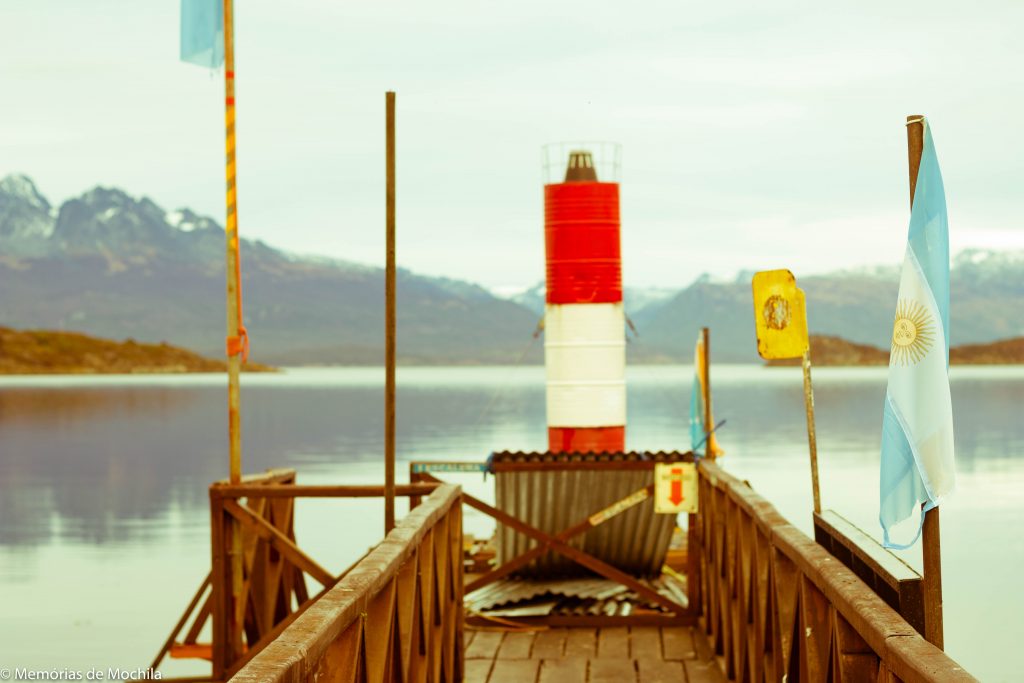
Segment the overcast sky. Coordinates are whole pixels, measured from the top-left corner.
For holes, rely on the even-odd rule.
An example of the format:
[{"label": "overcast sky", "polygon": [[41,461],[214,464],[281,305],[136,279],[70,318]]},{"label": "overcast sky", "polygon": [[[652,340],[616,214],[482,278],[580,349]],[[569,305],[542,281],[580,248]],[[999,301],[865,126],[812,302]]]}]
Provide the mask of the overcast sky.
[{"label": "overcast sky", "polygon": [[[236,0],[239,204],[241,233],[284,248],[370,263],[383,263],[384,197],[384,90],[398,92],[398,251],[400,265],[425,273],[469,279],[498,289],[528,285],[543,278],[541,145],[558,140],[613,140],[623,144],[622,203],[625,282],[641,286],[681,287],[705,271],[723,278],[743,268],[791,267],[798,276],[852,265],[901,262],[908,219],[905,115],[925,112],[930,120],[947,188],[953,248],[1024,249],[1024,148],[1018,123],[1024,101],[1024,2],[1002,2],[796,3],[777,0],[740,5],[709,2],[485,2]],[[178,0],[4,0],[0,5],[0,173],[27,172],[55,204],[100,183],[150,197],[169,210],[184,205],[223,221],[223,88],[221,74],[178,62]]]}]

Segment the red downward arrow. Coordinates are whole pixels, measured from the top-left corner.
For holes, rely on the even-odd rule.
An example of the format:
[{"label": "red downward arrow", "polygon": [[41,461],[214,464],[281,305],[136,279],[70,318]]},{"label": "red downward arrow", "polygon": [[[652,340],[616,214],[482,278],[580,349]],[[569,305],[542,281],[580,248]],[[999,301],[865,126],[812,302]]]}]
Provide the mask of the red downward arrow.
[{"label": "red downward arrow", "polygon": [[684,498],[682,491],[682,469],[672,469],[671,474],[680,476],[678,478],[674,478],[671,482],[671,487],[669,499],[674,505],[678,505]]}]

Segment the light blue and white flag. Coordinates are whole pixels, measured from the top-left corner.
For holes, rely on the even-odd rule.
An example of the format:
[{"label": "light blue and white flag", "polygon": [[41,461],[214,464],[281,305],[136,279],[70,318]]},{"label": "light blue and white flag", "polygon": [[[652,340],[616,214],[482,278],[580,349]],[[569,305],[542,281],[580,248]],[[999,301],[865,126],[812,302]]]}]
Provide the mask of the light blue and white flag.
[{"label": "light blue and white flag", "polygon": [[[953,425],[948,370],[949,346],[949,258],[947,214],[943,184],[929,126],[925,120],[923,152],[918,174],[894,323],[887,390],[883,415],[880,485],[880,518],[886,547],[904,549],[913,545],[919,536],[925,512],[935,507],[953,490],[955,482]],[[919,504],[923,504],[917,534],[907,545],[890,542],[890,531],[894,525],[910,517]]]},{"label": "light blue and white flag", "polygon": [[180,58],[184,61],[214,69],[220,67],[224,62],[223,0],[181,0]]},{"label": "light blue and white flag", "polygon": [[690,429],[691,451],[696,455],[701,455],[700,449],[706,440],[704,419],[703,414],[703,408],[702,391],[700,385],[699,377],[696,368],[691,388],[690,407]]}]

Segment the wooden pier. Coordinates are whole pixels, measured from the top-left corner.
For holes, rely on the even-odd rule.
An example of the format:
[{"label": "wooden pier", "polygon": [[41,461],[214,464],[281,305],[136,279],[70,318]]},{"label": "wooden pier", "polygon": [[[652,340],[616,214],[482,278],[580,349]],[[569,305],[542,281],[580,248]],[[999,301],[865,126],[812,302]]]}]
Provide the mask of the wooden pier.
[{"label": "wooden pier", "polygon": [[[720,468],[713,459],[708,331],[703,331],[703,430],[710,458],[697,458],[692,452],[668,454],[670,465],[697,477],[697,512],[688,507],[684,594],[651,580],[650,574],[661,570],[673,526],[666,515],[658,518],[651,500],[656,488],[656,459],[613,453],[583,463],[544,457],[519,469],[534,476],[524,487],[489,504],[427,473],[405,486],[395,485],[395,94],[386,94],[386,286],[385,483],[382,487],[299,486],[292,471],[278,471],[242,480],[238,369],[248,347],[242,314],[235,188],[233,2],[223,2],[227,135],[227,266],[230,480],[211,485],[211,569],[151,665],[155,670],[166,657],[198,657],[211,661],[211,675],[178,681],[326,682],[505,683],[649,683],[674,681],[934,683],[976,680],[942,651],[941,580],[937,508],[924,519],[925,578],[902,566],[839,516],[821,509],[805,315],[801,339],[813,487],[815,539],[809,538],[752,489]],[[636,610],[494,619],[475,614],[468,630],[465,594],[503,580],[544,573],[546,566],[553,576],[583,569],[621,587],[637,600]],[[335,575],[302,551],[294,534],[294,497],[378,496],[384,498],[384,540],[353,566]],[[465,575],[462,505],[495,518],[504,558],[471,579]],[[909,117],[911,202],[923,143],[923,117]],[[608,302],[621,303],[616,188],[614,270]],[[411,512],[402,520],[395,520],[394,497],[410,496]],[[318,594],[306,589],[307,575],[322,585]],[[211,643],[198,642],[210,625]],[[575,478],[545,476],[571,470]],[[621,430],[625,422],[598,422]],[[483,471],[501,474],[491,461]],[[625,472],[643,471],[642,482]]]},{"label": "wooden pier", "polygon": [[[700,502],[689,535],[688,603],[675,623],[620,622],[615,625],[541,626],[511,622],[505,628],[467,628],[463,603],[465,583],[461,507],[469,501],[457,485],[421,483],[396,487],[396,496],[416,496],[421,502],[361,561],[337,577],[323,570],[295,546],[290,513],[292,498],[304,496],[384,496],[384,487],[300,486],[281,472],[237,485],[222,483],[211,486],[211,502],[223,527],[214,540],[214,567],[207,601],[193,600],[196,615],[191,629],[187,612],[163,651],[204,649],[193,637],[209,617],[214,625],[212,676],[189,680],[282,682],[371,681],[529,682],[780,681],[888,682],[975,681],[954,661],[927,640],[900,613],[900,590],[874,591],[888,584],[884,566],[870,560],[870,551],[846,549],[844,561],[792,525],[750,487],[708,460],[698,462]],[[231,533],[242,533],[245,571],[242,593],[227,570]],[[326,585],[319,596],[306,594],[301,575],[310,574]],[[291,591],[287,600],[272,600],[260,593],[264,584],[281,596],[282,586]],[[278,511],[264,524],[245,510],[266,511]],[[192,643],[177,643],[175,635],[187,632]],[[921,605],[911,602],[908,608],[919,615]]]}]

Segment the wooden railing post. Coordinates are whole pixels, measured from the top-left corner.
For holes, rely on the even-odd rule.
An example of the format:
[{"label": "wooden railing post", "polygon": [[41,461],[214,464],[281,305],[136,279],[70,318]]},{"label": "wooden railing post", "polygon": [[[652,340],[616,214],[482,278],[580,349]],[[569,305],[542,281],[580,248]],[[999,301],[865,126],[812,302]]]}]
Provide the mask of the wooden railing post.
[{"label": "wooden railing post", "polygon": [[[701,572],[701,554],[703,550],[703,535],[701,531],[701,518],[696,514],[689,514],[687,533],[687,574],[688,610],[691,615],[698,616],[702,613]],[[712,420],[710,378],[710,338],[708,326],[701,329],[701,339],[703,346],[703,369],[704,383],[702,396],[704,411],[703,418],[705,438],[705,452],[709,458],[714,459],[714,453],[711,448]],[[702,506],[707,502],[700,499],[700,478],[698,473],[698,511],[702,511]]]},{"label": "wooden railing post", "polygon": [[702,615],[701,566],[702,562],[703,546],[701,530],[702,523],[701,514],[702,497],[701,490],[701,483],[698,463],[697,468],[698,512],[688,514],[687,523],[687,586],[688,610],[690,615],[696,618]]},{"label": "wooden railing post", "polygon": [[465,610],[463,609],[465,580],[464,575],[463,550],[463,532],[462,499],[461,494],[450,510],[453,526],[451,556],[453,564],[452,570],[455,574],[455,579],[453,583],[455,587],[455,594],[453,601],[456,613],[456,629],[454,647],[455,665],[458,676],[457,680],[461,681],[465,679],[465,652],[464,648],[465,620]]},{"label": "wooden railing post", "polygon": [[[410,463],[409,470],[409,478],[410,484],[423,483],[423,478],[421,474],[414,471],[414,464]],[[409,507],[410,511],[416,508],[421,502],[421,497],[417,495],[415,496],[410,496],[409,501]]]},{"label": "wooden railing post", "polygon": [[231,566],[226,552],[228,540],[225,533],[225,513],[221,496],[216,484],[209,488],[211,519],[211,550],[212,644],[212,677],[216,680],[222,680],[231,663],[229,642],[228,617],[230,607],[231,585]]}]

